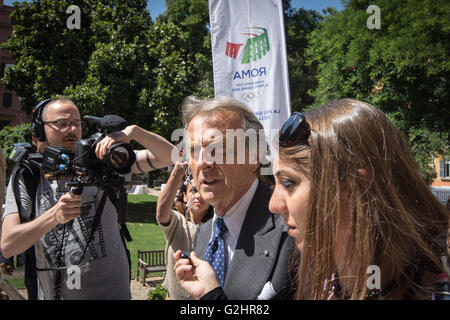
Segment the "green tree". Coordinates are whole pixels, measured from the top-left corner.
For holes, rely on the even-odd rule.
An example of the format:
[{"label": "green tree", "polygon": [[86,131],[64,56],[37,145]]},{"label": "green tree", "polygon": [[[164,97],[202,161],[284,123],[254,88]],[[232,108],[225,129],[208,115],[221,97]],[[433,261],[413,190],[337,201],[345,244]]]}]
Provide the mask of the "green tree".
[{"label": "green tree", "polygon": [[[15,60],[15,65],[7,70],[3,80],[4,85],[9,89],[16,91],[21,98],[22,109],[29,113],[38,100],[57,94],[61,94],[67,85],[81,83],[91,54],[95,47],[95,41],[92,37],[91,22],[91,12],[95,10],[89,1],[71,1],[67,0],[55,1],[49,1],[45,1],[15,3],[15,8],[11,15],[11,20],[13,24],[13,31],[11,37],[0,47],[11,52]],[[81,29],[68,29],[65,22],[70,15],[65,12],[71,3],[81,7]]]},{"label": "green tree", "polygon": [[14,147],[14,144],[19,143],[27,142],[32,144],[32,139],[31,135],[30,124],[21,124],[13,127],[11,126],[5,126],[0,132],[0,146],[7,161],[7,167],[9,172],[14,164],[10,159],[9,161],[9,156]]},{"label": "green tree", "polygon": [[288,67],[290,88],[291,106],[292,111],[300,111],[305,107],[314,103],[314,99],[308,92],[317,87],[316,72],[315,65],[308,65],[304,62],[306,61],[305,52],[308,45],[308,36],[317,26],[323,17],[317,11],[311,10],[306,10],[302,8],[296,9],[291,9],[289,2],[284,2],[284,12],[285,28],[287,47]]},{"label": "green tree", "polygon": [[[430,183],[434,177],[434,170],[429,166],[433,153],[443,153],[449,143],[450,99],[450,38],[449,18],[450,4],[447,0],[401,0],[397,1],[381,0],[372,1],[352,0],[345,2],[345,11],[331,13],[311,34],[307,52],[309,65],[317,65],[318,88],[311,91],[317,105],[331,99],[350,97],[371,103],[387,113],[396,126],[402,130],[409,139],[425,179]],[[367,29],[367,20],[371,14],[366,12],[369,4],[377,5],[381,10],[381,29]]]},{"label": "green tree", "polygon": [[[182,99],[188,94],[195,83],[192,76],[193,54],[188,51],[189,40],[178,26],[162,21],[154,23],[146,9],[146,0],[101,0],[55,1],[44,0],[32,2],[16,3],[13,15],[13,35],[1,46],[13,53],[16,62],[14,68],[9,68],[3,80],[8,88],[17,92],[22,98],[22,106],[28,113],[38,100],[51,96],[64,95],[72,99],[80,109],[81,113],[99,116],[106,114],[116,114],[147,129],[152,129],[168,138],[173,129],[180,126],[178,107]],[[68,6],[74,4],[81,8],[81,29],[69,29],[66,24],[70,14],[66,13]]]},{"label": "green tree", "polygon": [[115,114],[122,116],[130,123],[134,123],[158,133],[168,138],[173,130],[181,126],[178,107],[182,100],[188,93],[191,82],[192,59],[185,49],[187,40],[176,26],[162,22],[158,22],[151,25],[147,31],[128,42],[121,40],[124,39],[113,30],[110,42],[98,44],[96,49],[93,53],[86,74],[86,80],[78,86],[70,86],[65,90],[64,94],[77,102],[85,113],[94,115]]},{"label": "green tree", "polygon": [[183,34],[189,41],[186,49],[193,54],[195,63],[195,68],[192,75],[195,79],[196,86],[192,88],[192,93],[201,97],[214,97],[211,45],[211,37],[209,29],[209,12],[207,0],[166,0],[167,11],[160,17],[161,21],[165,21],[177,25],[182,30]]}]

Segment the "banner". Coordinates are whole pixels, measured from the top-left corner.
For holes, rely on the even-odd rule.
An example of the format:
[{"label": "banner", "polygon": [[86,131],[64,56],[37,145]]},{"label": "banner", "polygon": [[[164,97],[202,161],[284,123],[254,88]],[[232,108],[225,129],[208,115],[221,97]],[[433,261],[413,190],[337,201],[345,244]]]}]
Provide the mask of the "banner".
[{"label": "banner", "polygon": [[290,114],[290,100],[286,45],[284,27],[282,0],[209,0],[209,5],[214,81],[215,96],[230,96],[244,103],[251,108],[264,127],[267,137],[272,137],[275,130],[279,130]]}]

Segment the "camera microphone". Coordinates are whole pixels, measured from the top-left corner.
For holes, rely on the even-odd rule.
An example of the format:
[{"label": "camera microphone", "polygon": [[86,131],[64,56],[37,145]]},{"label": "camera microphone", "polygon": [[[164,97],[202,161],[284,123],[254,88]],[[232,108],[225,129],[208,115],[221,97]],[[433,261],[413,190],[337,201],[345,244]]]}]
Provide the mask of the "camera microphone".
[{"label": "camera microphone", "polygon": [[126,128],[127,125],[126,120],[119,116],[113,115],[106,115],[101,118],[99,117],[89,116],[88,115],[83,117],[83,119],[87,120],[89,123],[94,124],[97,128],[101,128],[106,130],[109,133],[116,131],[120,131]]},{"label": "camera microphone", "polygon": [[83,116],[83,119],[87,121],[92,124],[93,124],[98,127],[99,125],[100,127],[101,119],[103,118],[92,116],[87,115]]},{"label": "camera microphone", "polygon": [[113,115],[105,115],[101,120],[101,127],[105,129],[109,132],[119,131],[124,129],[126,128],[127,124],[126,120],[119,116]]}]

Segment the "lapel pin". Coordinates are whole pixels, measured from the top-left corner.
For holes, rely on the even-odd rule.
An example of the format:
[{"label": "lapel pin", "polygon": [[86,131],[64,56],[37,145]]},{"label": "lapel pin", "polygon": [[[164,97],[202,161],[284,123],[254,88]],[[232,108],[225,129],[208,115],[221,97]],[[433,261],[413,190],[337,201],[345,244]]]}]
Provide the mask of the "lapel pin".
[{"label": "lapel pin", "polygon": [[269,251],[266,249],[264,252],[264,256],[267,257],[269,256]]}]

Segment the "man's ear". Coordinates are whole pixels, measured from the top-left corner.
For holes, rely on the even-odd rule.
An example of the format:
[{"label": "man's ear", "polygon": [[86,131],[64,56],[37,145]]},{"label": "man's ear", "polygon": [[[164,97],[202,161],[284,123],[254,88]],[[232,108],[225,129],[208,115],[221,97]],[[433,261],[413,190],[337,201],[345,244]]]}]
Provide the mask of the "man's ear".
[{"label": "man's ear", "polygon": [[45,149],[48,145],[47,141],[44,141],[42,142],[37,139],[38,138],[32,137],[33,143],[36,147],[37,148],[37,152],[42,153],[44,153]]}]

